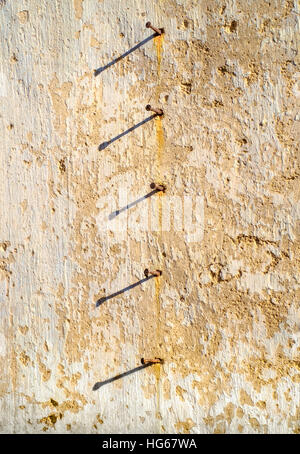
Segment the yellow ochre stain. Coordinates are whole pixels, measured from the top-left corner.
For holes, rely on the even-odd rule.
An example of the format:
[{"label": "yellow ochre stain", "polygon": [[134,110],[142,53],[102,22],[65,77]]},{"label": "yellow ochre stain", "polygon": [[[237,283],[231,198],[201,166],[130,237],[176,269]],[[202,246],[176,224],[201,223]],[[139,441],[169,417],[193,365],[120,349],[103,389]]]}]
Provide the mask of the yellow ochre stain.
[{"label": "yellow ochre stain", "polygon": [[[155,123],[157,144],[157,150],[155,164],[155,182],[158,184],[163,184],[161,172],[162,158],[164,147],[164,138],[162,122],[162,118],[158,115],[155,119]],[[155,301],[156,323],[156,337],[155,341],[157,346],[157,355],[158,357],[161,353],[159,348],[161,344],[161,322],[160,317],[161,309],[160,304],[161,282],[161,277],[157,277],[155,280]],[[156,417],[160,420],[160,386],[161,364],[153,364],[153,370],[156,380]],[[154,38],[154,44],[156,49],[157,59],[157,66],[158,82],[156,98],[158,98],[159,89],[160,73],[162,54],[163,34]],[[160,191],[157,195],[158,222],[159,228],[158,234],[160,239],[162,232],[162,198],[165,194]]]},{"label": "yellow ochre stain", "polygon": [[161,364],[154,364],[153,367],[153,369],[156,381],[156,416],[158,419],[160,412],[160,380]]},{"label": "yellow ochre stain", "polygon": [[157,36],[154,38],[154,42],[156,50],[158,67],[157,66],[158,75],[160,75],[160,70],[162,54],[162,46],[164,37],[163,33],[162,35]]},{"label": "yellow ochre stain", "polygon": [[[156,326],[157,336],[159,336],[160,332],[160,290],[161,286],[160,281],[160,277],[157,277],[155,280],[155,292],[156,310],[156,314],[157,324]],[[160,339],[158,337],[157,342],[159,342]]]},{"label": "yellow ochre stain", "polygon": [[[161,172],[162,156],[164,148],[164,137],[161,117],[156,117],[155,121],[156,133],[157,143],[156,166],[156,173],[155,171],[156,179],[155,183],[159,184],[163,184]],[[157,201],[158,219],[159,233],[162,234],[162,198],[165,194],[162,192],[157,193]]]},{"label": "yellow ochre stain", "polygon": [[157,177],[159,180],[160,176],[160,168],[161,164],[162,154],[164,147],[164,137],[162,123],[162,118],[158,116],[158,117],[155,118],[156,136],[157,140]]},{"label": "yellow ochre stain", "polygon": [[[157,277],[155,280],[155,292],[156,314],[156,340],[155,338],[156,345],[161,346],[161,326],[160,311],[161,313],[160,300],[161,278]],[[154,364],[153,369],[156,381],[156,408],[157,418],[159,418],[160,411],[160,380],[161,364]]]},{"label": "yellow ochre stain", "polygon": [[164,194],[161,192],[157,194],[157,198],[156,201],[157,205],[158,219],[158,231],[161,236],[162,232],[162,198]]}]

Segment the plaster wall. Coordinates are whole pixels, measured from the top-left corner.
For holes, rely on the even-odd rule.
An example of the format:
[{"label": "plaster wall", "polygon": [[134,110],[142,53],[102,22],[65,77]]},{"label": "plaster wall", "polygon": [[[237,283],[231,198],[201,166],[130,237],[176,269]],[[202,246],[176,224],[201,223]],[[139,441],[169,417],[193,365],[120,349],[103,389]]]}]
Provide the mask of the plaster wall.
[{"label": "plaster wall", "polygon": [[[300,397],[299,218],[299,97],[300,93],[299,48],[299,2],[295,0],[59,0],[0,0],[0,122],[1,128],[0,181],[1,218],[0,233],[0,433],[254,433],[300,433]],[[145,104],[164,109],[164,116],[149,119]],[[164,358],[164,364],[141,368],[141,358]],[[147,196],[151,182],[165,184],[168,190]],[[143,281],[145,268],[163,270],[162,276]],[[144,26],[148,20],[166,31],[160,38]]]}]

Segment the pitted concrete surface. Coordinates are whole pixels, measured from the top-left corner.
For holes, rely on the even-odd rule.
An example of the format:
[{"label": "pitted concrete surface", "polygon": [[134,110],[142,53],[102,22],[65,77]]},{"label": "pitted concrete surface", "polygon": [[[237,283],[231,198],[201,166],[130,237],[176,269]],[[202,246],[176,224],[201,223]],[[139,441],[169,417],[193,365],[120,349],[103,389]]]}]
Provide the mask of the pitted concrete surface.
[{"label": "pitted concrete surface", "polygon": [[[2,129],[0,175],[1,222],[0,231],[0,391],[0,433],[300,433],[300,337],[299,148],[299,2],[295,0],[123,0],[0,0],[0,121]],[[163,363],[141,368],[141,358],[163,358]],[[144,268],[163,270],[161,276],[145,280]],[[163,109],[165,115],[153,117],[145,108],[146,104]],[[149,21],[166,32],[158,37],[144,25]],[[166,191],[149,194],[152,182],[166,185]]]}]

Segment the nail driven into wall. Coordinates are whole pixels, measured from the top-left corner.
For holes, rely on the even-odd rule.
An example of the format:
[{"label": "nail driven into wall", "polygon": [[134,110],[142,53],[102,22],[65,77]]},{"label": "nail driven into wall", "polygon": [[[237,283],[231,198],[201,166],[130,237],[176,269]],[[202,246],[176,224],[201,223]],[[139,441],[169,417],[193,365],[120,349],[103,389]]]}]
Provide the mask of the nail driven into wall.
[{"label": "nail driven into wall", "polygon": [[153,183],[150,184],[150,188],[154,190],[165,192],[166,190],[166,186],[162,184],[157,184],[153,182]]},{"label": "nail driven into wall", "polygon": [[159,29],[155,27],[151,24],[152,23],[148,21],[146,24],[146,28],[150,28],[154,31],[159,35],[163,35],[161,34],[164,33],[164,29],[163,28]]},{"label": "nail driven into wall", "polygon": [[147,277],[149,277],[149,275],[153,275],[153,276],[157,277],[162,275],[162,271],[160,270],[156,270],[152,271],[148,269],[145,269],[144,271],[144,275]]},{"label": "nail driven into wall", "polygon": [[159,108],[155,108],[148,104],[149,105],[146,105],[145,109],[148,111],[152,111],[158,115],[161,116],[164,114],[163,110]]},{"label": "nail driven into wall", "polygon": [[164,360],[160,358],[155,358],[157,357],[150,359],[141,358],[141,362],[143,365],[150,364],[156,364],[154,363],[163,364],[164,362]]}]

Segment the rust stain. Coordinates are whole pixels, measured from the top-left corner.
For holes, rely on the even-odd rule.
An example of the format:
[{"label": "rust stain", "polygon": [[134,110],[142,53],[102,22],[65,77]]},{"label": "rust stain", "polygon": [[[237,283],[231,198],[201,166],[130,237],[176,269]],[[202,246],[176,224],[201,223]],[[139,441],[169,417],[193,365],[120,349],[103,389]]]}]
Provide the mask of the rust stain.
[{"label": "rust stain", "polygon": [[[162,118],[158,116],[158,117],[155,118],[156,136],[157,142],[157,160],[156,158],[157,166],[157,174],[158,172],[157,178],[160,178],[160,169],[162,162],[162,155],[164,148],[164,136],[162,122]],[[159,180],[158,183],[160,183]]]},{"label": "rust stain", "polygon": [[158,363],[153,365],[153,371],[155,376],[156,382],[156,418],[161,419],[160,414],[160,399],[161,395],[160,388],[161,368],[161,364]]},{"label": "rust stain", "polygon": [[156,333],[158,337],[160,334],[160,294],[161,286],[160,277],[156,277],[155,280],[155,297],[156,307],[157,325],[157,329]]},{"label": "rust stain", "polygon": [[160,76],[160,72],[162,55],[162,46],[164,38],[164,36],[163,34],[154,38],[154,44],[156,49],[157,59],[157,71],[159,76]]},{"label": "rust stain", "polygon": [[[157,144],[156,167],[156,181],[158,184],[162,184],[161,177],[161,171],[162,157],[164,146],[164,137],[162,123],[162,119],[158,116],[155,121],[156,133]],[[162,234],[162,198],[164,194],[163,192],[159,192],[157,195],[158,222],[160,235]]]},{"label": "rust stain", "polygon": [[[164,136],[162,122],[162,118],[158,116],[155,118],[156,138],[157,142],[156,165],[156,182],[160,184],[164,182],[161,181],[161,174],[162,156],[164,148]],[[161,307],[160,297],[161,289],[161,278],[157,277],[155,280],[155,302],[156,318],[157,322],[156,327],[156,344],[160,350],[161,342],[161,319],[160,321]],[[160,403],[161,391],[160,393],[161,364],[156,364],[153,366],[153,370],[156,380],[156,418],[161,420],[160,407]],[[160,69],[161,65],[162,51],[163,35],[154,38],[154,44],[156,48],[157,58],[157,63],[158,83],[156,93],[156,98],[159,98]],[[158,241],[161,241],[162,235],[162,200],[163,192],[158,192],[157,197],[158,223],[159,227],[158,234]],[[158,352],[160,354],[159,349]]]}]

